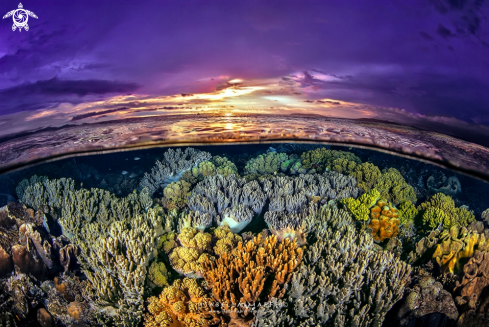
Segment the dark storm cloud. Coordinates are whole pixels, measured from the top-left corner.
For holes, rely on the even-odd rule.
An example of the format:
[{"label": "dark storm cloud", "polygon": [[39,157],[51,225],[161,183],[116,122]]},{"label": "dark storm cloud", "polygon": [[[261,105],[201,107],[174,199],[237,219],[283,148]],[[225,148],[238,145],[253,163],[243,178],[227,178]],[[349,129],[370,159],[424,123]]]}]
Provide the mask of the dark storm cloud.
[{"label": "dark storm cloud", "polygon": [[453,37],[454,35],[450,30],[441,24],[439,24],[437,29],[436,31],[438,34],[439,35],[445,38],[449,37]]},{"label": "dark storm cloud", "polygon": [[66,102],[74,104],[80,103],[85,101],[84,97],[92,95],[100,96],[117,93],[126,93],[134,91],[138,88],[138,84],[115,81],[101,80],[61,80],[57,78],[39,81],[32,83],[25,83],[12,87],[0,90],[0,103],[2,103],[1,113],[6,114],[18,111],[36,110],[45,107],[51,108],[61,103]]}]

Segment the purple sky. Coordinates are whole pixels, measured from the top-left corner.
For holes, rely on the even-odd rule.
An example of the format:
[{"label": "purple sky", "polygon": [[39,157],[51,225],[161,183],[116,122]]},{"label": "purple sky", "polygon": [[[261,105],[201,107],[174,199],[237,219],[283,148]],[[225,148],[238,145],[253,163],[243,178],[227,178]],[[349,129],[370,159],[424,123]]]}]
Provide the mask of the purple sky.
[{"label": "purple sky", "polygon": [[[276,101],[290,109],[300,102],[327,99],[364,106],[378,118],[382,118],[384,109],[390,121],[410,121],[402,115],[427,119],[435,115],[438,122],[449,116],[470,123],[489,125],[489,3],[483,0],[299,1],[189,1],[23,1],[24,8],[34,12],[39,18],[29,18],[30,31],[12,32],[12,17],[0,20],[0,115],[18,115],[31,122],[27,115],[36,112],[35,117],[43,116],[41,109],[52,115],[61,112],[79,116],[83,103],[93,110],[138,106],[136,100],[182,94],[209,94],[230,85],[225,82],[237,78],[244,80],[243,87],[263,86],[260,97],[248,96],[247,105]],[[0,16],[18,7],[19,0],[2,0],[0,4]],[[264,97],[264,91],[281,97],[274,100]],[[132,94],[133,100],[113,101]],[[321,114],[322,106],[310,110]],[[292,107],[290,97],[298,98]]]}]

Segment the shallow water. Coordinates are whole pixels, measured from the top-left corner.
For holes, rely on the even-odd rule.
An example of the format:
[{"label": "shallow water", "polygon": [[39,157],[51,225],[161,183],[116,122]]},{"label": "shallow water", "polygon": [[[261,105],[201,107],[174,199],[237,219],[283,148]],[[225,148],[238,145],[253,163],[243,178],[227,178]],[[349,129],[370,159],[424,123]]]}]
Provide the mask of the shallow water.
[{"label": "shallow water", "polygon": [[[484,276],[485,254],[489,249],[489,230],[485,229],[489,220],[489,184],[479,179],[423,161],[364,148],[335,146],[317,143],[281,143],[206,145],[187,147],[154,148],[72,157],[30,166],[0,175],[0,231],[2,235],[0,258],[2,322],[14,322],[21,326],[46,325],[87,325],[156,326],[156,320],[192,327],[189,321],[203,325],[274,326],[326,326],[357,321],[360,326],[381,325],[404,326],[430,314],[441,323],[466,325],[469,320],[484,323],[485,317],[477,312],[485,307]],[[338,123],[329,133],[351,137]],[[198,132],[223,134],[221,124]],[[180,124],[171,129],[180,135],[188,128]],[[475,277],[469,275],[465,266],[477,270]],[[243,120],[239,130],[246,134],[246,124]],[[476,304],[467,300],[476,297]]]}]

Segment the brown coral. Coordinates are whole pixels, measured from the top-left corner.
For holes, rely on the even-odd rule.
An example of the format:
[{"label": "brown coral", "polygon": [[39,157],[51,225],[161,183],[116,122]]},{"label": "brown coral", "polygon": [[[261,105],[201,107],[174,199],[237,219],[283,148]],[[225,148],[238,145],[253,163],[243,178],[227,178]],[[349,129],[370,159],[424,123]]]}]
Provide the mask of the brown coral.
[{"label": "brown coral", "polygon": [[148,299],[148,311],[150,312],[145,315],[144,322],[145,327],[204,327],[217,324],[220,320],[212,309],[213,303],[212,299],[207,296],[202,288],[198,285],[197,280],[189,278],[185,278],[182,280],[176,280],[172,286],[165,287],[159,297],[152,297]]},{"label": "brown coral", "polygon": [[399,225],[398,212],[396,208],[388,205],[388,203],[384,200],[379,200],[376,205],[371,208],[370,212],[370,216],[371,220],[368,226],[372,229],[372,233],[374,240],[382,242],[386,239],[390,239],[394,237],[398,234],[399,229]]},{"label": "brown coral", "polygon": [[457,282],[455,290],[459,295],[455,298],[456,302],[465,313],[461,315],[459,323],[462,322],[469,317],[478,316],[483,316],[489,309],[489,297],[486,291],[486,289],[489,284],[489,252],[475,251],[474,255],[465,265],[463,269],[464,275],[461,282]]},{"label": "brown coral", "polygon": [[260,300],[268,300],[281,297],[285,294],[286,286],[291,277],[293,272],[302,260],[303,250],[297,246],[297,242],[286,239],[279,243],[275,235],[270,236],[263,240],[259,235],[244,245],[242,241],[232,252],[222,254],[220,258],[213,262],[207,261],[203,263],[203,275],[210,288],[215,299],[221,304],[224,314],[233,319],[240,317],[247,318],[251,312],[250,306]]}]

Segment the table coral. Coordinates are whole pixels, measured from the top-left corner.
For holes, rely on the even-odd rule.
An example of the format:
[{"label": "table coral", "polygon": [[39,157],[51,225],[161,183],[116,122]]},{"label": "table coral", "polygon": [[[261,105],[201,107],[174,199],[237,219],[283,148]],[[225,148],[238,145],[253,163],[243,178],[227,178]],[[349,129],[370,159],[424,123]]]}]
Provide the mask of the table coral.
[{"label": "table coral", "polygon": [[260,235],[245,243],[240,242],[232,252],[224,253],[215,261],[206,261],[203,265],[203,276],[211,290],[213,297],[221,304],[222,314],[230,318],[246,318],[251,316],[252,312],[251,308],[255,302],[268,301],[273,298],[280,298],[285,294],[286,286],[290,279],[293,272],[302,260],[303,250],[297,246],[296,241],[285,240],[278,242],[276,236],[269,236],[263,240]]},{"label": "table coral", "polygon": [[433,228],[441,224],[446,228],[450,228],[455,225],[466,226],[476,219],[473,213],[464,207],[455,208],[455,203],[451,197],[442,193],[437,193],[429,198],[429,199],[418,206],[418,210],[420,210],[422,222],[427,226]]},{"label": "table coral", "polygon": [[218,324],[220,320],[214,312],[213,307],[213,299],[206,295],[204,289],[198,284],[197,280],[189,278],[185,278],[182,280],[177,280],[170,286],[164,288],[161,294],[157,297],[150,297],[148,300],[148,312],[144,315],[144,327],[205,327]]},{"label": "table coral", "polygon": [[393,168],[389,168],[388,170],[384,170],[381,175],[373,186],[376,189],[380,192],[380,196],[396,205],[406,201],[410,201],[415,204],[417,200],[415,192],[412,186],[407,183],[401,174],[397,169]]},{"label": "table coral", "polygon": [[399,215],[397,210],[394,206],[389,206],[385,200],[378,200],[376,204],[370,210],[370,222],[368,226],[372,229],[372,235],[375,241],[379,241],[382,242],[386,239],[390,239],[396,236],[399,230],[399,221],[398,217]]}]

